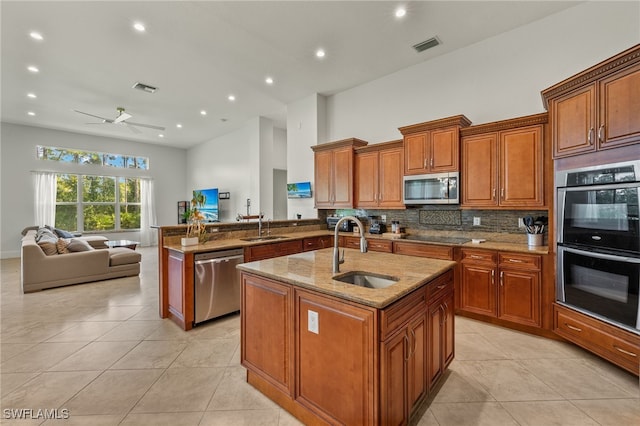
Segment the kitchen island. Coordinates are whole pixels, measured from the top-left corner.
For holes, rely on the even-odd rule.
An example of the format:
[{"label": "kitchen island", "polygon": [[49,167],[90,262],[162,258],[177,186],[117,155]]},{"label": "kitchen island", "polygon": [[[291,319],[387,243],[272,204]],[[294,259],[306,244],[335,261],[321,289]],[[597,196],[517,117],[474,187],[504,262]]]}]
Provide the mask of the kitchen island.
[{"label": "kitchen island", "polygon": [[[454,262],[375,252],[363,253],[348,248],[340,273],[332,273],[332,249],[323,249],[240,265],[242,288],[241,317],[241,361],[247,372],[247,381],[306,424],[406,424],[416,415],[454,357]],[[335,280],[351,272],[365,272],[384,275],[398,281],[385,288],[367,288]]]}]

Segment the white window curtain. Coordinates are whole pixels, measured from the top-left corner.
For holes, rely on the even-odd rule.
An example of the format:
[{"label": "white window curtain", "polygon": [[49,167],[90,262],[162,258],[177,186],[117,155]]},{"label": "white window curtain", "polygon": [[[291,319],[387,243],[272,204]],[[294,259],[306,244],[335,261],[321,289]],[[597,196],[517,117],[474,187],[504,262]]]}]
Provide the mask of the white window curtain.
[{"label": "white window curtain", "polygon": [[152,246],[157,244],[157,230],[150,227],[156,224],[156,216],[154,186],[153,180],[148,178],[140,178],[141,194],[141,209],[140,232],[141,246]]},{"label": "white window curtain", "polygon": [[33,172],[34,190],[34,211],[35,225],[40,226],[48,225],[55,226],[56,191],[56,174],[52,172]]}]

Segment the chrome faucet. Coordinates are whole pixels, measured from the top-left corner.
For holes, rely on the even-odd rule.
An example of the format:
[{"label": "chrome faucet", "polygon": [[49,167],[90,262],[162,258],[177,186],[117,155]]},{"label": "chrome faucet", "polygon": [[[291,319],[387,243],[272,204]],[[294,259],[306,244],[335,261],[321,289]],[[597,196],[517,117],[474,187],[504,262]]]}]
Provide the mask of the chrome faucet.
[{"label": "chrome faucet", "polygon": [[340,224],[346,220],[351,220],[355,221],[359,228],[360,232],[360,250],[363,254],[367,252],[367,241],[364,236],[364,228],[360,220],[353,216],[345,216],[338,220],[335,226],[334,242],[333,259],[333,273],[340,273],[339,266],[340,264],[344,263],[344,249],[342,253],[342,257],[340,257],[339,252],[338,244],[339,236],[339,228]]},{"label": "chrome faucet", "polygon": [[263,213],[261,212],[259,212],[258,217],[258,228],[259,232],[258,236],[261,237],[262,237],[262,223]]}]

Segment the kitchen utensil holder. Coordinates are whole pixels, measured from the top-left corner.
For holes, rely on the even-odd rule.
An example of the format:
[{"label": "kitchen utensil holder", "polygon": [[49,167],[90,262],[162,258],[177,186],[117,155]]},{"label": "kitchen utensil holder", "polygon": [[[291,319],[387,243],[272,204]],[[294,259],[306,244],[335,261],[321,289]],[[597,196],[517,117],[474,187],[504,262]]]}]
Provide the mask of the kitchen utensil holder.
[{"label": "kitchen utensil holder", "polygon": [[543,244],[544,238],[544,234],[529,234],[528,232],[527,236],[528,246],[542,246]]}]

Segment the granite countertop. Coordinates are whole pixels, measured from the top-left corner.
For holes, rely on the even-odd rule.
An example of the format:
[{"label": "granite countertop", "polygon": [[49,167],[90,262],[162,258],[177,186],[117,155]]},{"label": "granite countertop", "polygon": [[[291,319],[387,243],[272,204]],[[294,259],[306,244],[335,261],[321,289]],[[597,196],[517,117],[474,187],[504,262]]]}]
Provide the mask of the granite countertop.
[{"label": "granite countertop", "polygon": [[[333,248],[324,249],[242,264],[237,267],[244,271],[275,280],[379,309],[383,308],[430,281],[455,266],[457,262],[385,253],[373,252],[362,253],[354,249],[345,249],[345,262],[340,266],[341,272],[337,274],[332,274],[332,264]],[[365,288],[333,280],[333,275],[339,275],[354,271],[368,272],[392,276],[398,278],[398,282],[386,288],[378,289]]]}]

